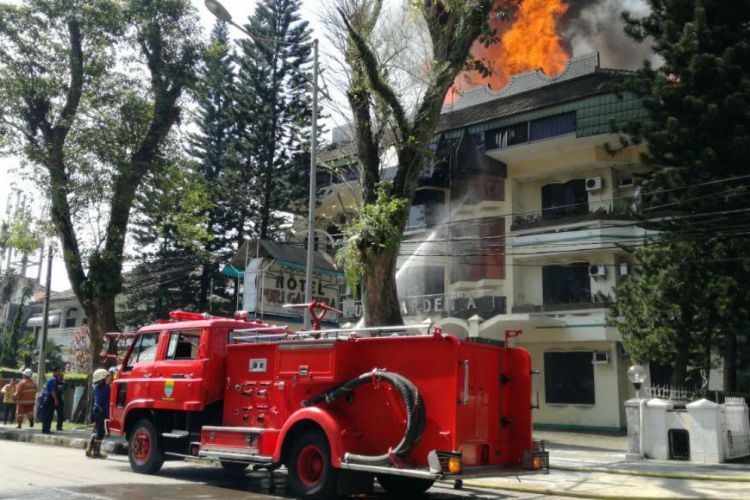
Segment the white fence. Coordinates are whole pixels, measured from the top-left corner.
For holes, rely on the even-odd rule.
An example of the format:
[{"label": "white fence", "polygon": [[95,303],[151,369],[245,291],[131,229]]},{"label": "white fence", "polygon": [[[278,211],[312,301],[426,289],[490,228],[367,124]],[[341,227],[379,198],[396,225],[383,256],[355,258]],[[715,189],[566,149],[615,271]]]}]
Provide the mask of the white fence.
[{"label": "white fence", "polygon": [[[674,393],[675,400],[657,398],[631,399],[625,403],[629,440],[629,456],[664,460],[673,459],[707,463],[719,463],[750,455],[750,412],[743,398],[726,398],[724,405],[702,399],[685,404],[683,393]],[[642,414],[643,419],[642,426],[640,420]]]},{"label": "white fence", "polygon": [[743,398],[735,397],[727,397],[722,407],[722,428],[724,432],[724,443],[725,455],[727,459],[732,459],[747,456],[750,452],[750,417],[748,407]]}]

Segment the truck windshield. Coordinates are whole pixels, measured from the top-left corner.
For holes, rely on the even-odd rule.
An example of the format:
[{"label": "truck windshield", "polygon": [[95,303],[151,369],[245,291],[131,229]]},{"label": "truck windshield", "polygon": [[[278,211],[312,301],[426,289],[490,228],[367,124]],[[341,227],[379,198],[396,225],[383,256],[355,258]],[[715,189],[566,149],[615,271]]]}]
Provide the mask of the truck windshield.
[{"label": "truck windshield", "polygon": [[138,337],[125,367],[125,370],[131,370],[135,364],[154,361],[157,349],[159,333],[149,333],[147,334],[142,334]]}]

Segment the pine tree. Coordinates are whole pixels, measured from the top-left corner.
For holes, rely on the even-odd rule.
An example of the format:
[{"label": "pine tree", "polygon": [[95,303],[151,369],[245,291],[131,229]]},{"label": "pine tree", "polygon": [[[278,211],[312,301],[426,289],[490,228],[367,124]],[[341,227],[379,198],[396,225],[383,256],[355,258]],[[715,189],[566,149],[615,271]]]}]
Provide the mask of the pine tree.
[{"label": "pine tree", "polygon": [[226,262],[238,246],[246,231],[246,225],[253,212],[248,185],[250,178],[241,168],[239,157],[239,139],[236,110],[236,85],[229,45],[228,29],[225,23],[217,22],[212,31],[209,45],[204,55],[204,65],[200,79],[202,83],[199,95],[196,122],[198,132],[191,135],[189,152],[196,163],[196,170],[213,204],[205,213],[206,231],[211,237],[204,245],[201,258],[200,291],[198,302],[198,310],[208,310],[211,294],[218,295],[223,303],[233,302],[226,289],[227,277],[220,274],[221,262]]},{"label": "pine tree", "polygon": [[294,209],[307,198],[307,147],[311,124],[310,71],[311,44],[308,23],[300,18],[300,0],[260,0],[245,29],[256,36],[252,39],[243,39],[240,43],[238,82],[238,120],[243,140],[242,152],[250,179],[247,185],[258,204],[258,212],[253,221],[255,231],[260,238],[273,238],[277,236],[282,219],[277,212]]},{"label": "pine tree", "polygon": [[[709,346],[724,342],[725,370],[725,390],[735,389],[737,333],[744,334],[750,325],[750,263],[747,259],[750,249],[746,229],[750,223],[750,180],[748,172],[750,152],[750,4],[746,0],[649,0],[651,14],[641,19],[626,18],[626,32],[637,41],[648,40],[665,63],[656,68],[647,63],[644,68],[625,78],[624,89],[640,96],[649,114],[647,119],[632,123],[623,129],[630,137],[625,143],[647,143],[643,159],[657,168],[642,179],[643,201],[641,212],[647,226],[660,231],[659,247],[641,250],[637,258],[646,263],[656,256],[662,260],[661,275],[671,268],[674,275],[683,276],[682,270],[688,267],[699,286],[675,286],[677,278],[666,276],[660,281],[646,275],[618,290],[618,299],[625,303],[647,302],[646,307],[651,309],[662,300],[665,308],[694,312],[682,318],[682,326],[700,345],[705,363]],[[654,315],[650,320],[654,339],[661,329],[674,327],[676,321],[665,315]],[[622,334],[638,336],[648,345],[648,330],[625,327]],[[701,333],[701,327],[690,328],[690,322],[699,323],[709,317],[713,334]],[[636,349],[647,355],[648,349]]]},{"label": "pine tree", "polygon": [[165,319],[170,310],[180,309],[202,311],[199,302],[203,254],[200,253],[210,237],[206,230],[205,213],[211,205],[199,175],[189,169],[188,162],[183,161],[164,167],[139,191],[131,234],[138,252],[135,266],[127,275],[125,288],[127,303],[120,319],[129,326],[141,326],[156,319]]}]

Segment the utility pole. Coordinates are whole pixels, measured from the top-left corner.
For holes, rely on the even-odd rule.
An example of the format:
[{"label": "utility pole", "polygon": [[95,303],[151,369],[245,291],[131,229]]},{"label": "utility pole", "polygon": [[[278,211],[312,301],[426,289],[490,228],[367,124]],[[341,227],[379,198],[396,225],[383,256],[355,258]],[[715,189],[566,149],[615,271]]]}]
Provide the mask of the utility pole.
[{"label": "utility pole", "polygon": [[52,267],[54,251],[54,240],[50,239],[47,258],[47,269],[45,297],[43,308],[43,315],[41,336],[39,340],[38,376],[38,388],[40,389],[44,386],[45,378],[46,345],[49,323],[49,307],[50,303]]},{"label": "utility pole", "polygon": [[[312,115],[312,132],[310,152],[309,195],[308,229],[306,265],[305,302],[309,304],[312,300],[313,287],[314,253],[316,194],[317,135],[318,129],[317,124],[318,96],[318,39],[313,39],[313,81],[312,90],[313,94]],[[309,308],[304,308],[304,329],[308,331],[311,327],[311,314]]]}]

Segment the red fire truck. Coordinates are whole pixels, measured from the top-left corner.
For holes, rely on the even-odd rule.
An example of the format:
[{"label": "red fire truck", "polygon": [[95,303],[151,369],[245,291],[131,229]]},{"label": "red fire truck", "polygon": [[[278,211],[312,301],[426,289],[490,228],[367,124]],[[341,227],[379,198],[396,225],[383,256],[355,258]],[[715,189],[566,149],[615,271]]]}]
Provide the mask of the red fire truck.
[{"label": "red fire truck", "polygon": [[139,329],[130,346],[112,386],[110,431],[128,438],[130,467],[140,473],[157,473],[166,458],[195,457],[219,461],[225,469],[238,472],[248,467],[273,469],[286,465],[291,491],[304,498],[328,498],[344,493],[366,493],[372,489],[374,477],[388,491],[412,495],[427,490],[437,480],[459,480],[480,475],[513,475],[546,472],[549,459],[542,443],[532,443],[531,361],[527,351],[497,343],[462,340],[426,325],[294,332],[247,319],[247,314],[238,313],[231,319],[177,311],[170,314],[171,319]]}]

